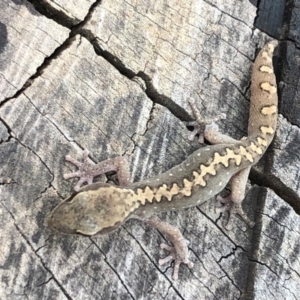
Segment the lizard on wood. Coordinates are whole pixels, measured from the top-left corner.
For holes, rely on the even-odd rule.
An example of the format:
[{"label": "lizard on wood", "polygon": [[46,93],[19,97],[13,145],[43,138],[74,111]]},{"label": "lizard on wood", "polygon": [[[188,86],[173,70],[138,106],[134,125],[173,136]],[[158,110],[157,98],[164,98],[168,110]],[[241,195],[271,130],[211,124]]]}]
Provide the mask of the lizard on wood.
[{"label": "lizard on wood", "polygon": [[[220,211],[229,210],[229,219],[226,227],[230,230],[233,214],[239,214],[244,221],[252,227],[254,223],[248,218],[241,205],[244,198],[246,185],[251,166],[257,163],[264,153],[273,139],[276,127],[278,106],[276,80],[272,60],[274,48],[278,45],[276,41],[271,41],[262,48],[254,62],[252,76],[250,113],[248,127],[248,137],[240,140],[236,140],[219,132],[217,124],[202,121],[194,103],[190,101],[198,126],[194,133],[200,133],[213,145],[202,148],[191,154],[185,161],[164,173],[136,183],[130,183],[124,159],[120,157],[103,161],[96,165],[92,165],[87,162],[88,156],[88,150],[83,151],[83,163],[77,161],[69,156],[65,158],[78,167],[79,171],[64,175],[65,179],[76,177],[80,178],[75,187],[76,193],[60,204],[53,210],[49,218],[49,226],[63,233],[90,236],[96,234],[107,234],[115,230],[124,222],[130,218],[140,219],[155,227],[169,236],[174,247],[162,244],[162,248],[167,249],[171,253],[158,263],[163,264],[171,260],[175,260],[173,279],[178,278],[179,264],[184,263],[192,268],[193,264],[189,259],[188,248],[182,235],[178,229],[160,220],[155,214],[168,211],[192,207],[202,203],[216,195],[223,190],[227,183],[231,181],[231,193],[227,198],[217,197]],[[118,186],[102,182],[92,183],[94,177],[112,170],[117,172],[120,185]],[[85,181],[88,185],[79,189]]]}]

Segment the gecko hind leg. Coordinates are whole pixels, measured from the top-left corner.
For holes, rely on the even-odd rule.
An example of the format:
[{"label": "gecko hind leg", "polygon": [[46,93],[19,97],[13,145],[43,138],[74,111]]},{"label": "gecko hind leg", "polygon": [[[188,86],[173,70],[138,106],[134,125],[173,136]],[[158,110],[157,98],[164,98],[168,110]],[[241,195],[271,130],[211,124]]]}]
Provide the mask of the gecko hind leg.
[{"label": "gecko hind leg", "polygon": [[195,129],[190,133],[188,139],[192,141],[197,136],[195,135],[199,135],[199,143],[203,144],[204,142],[204,138],[207,138],[206,133],[208,129],[211,134],[212,130],[218,132],[218,125],[214,122],[216,122],[221,119],[225,119],[226,115],[223,113],[219,115],[214,118],[209,120],[202,117],[201,116],[200,112],[193,98],[188,100],[190,106],[191,106],[195,120],[190,122],[185,122],[186,126],[191,126]]},{"label": "gecko hind leg", "polygon": [[178,275],[180,264],[187,264],[189,268],[192,268],[194,264],[189,259],[189,253],[187,245],[187,241],[184,238],[180,231],[175,227],[161,220],[157,216],[153,216],[148,219],[140,219],[152,226],[156,228],[160,231],[168,235],[173,245],[173,247],[163,243],[160,245],[161,249],[164,249],[170,252],[169,255],[164,258],[159,260],[159,264],[162,265],[172,260],[174,260],[173,280],[178,280]]},{"label": "gecko hind leg", "polygon": [[[217,197],[217,206],[216,208],[217,212],[222,212],[229,211],[229,216],[228,221],[225,227],[229,231],[232,227],[232,223],[234,215],[237,214],[251,227],[253,227],[255,223],[250,220],[242,208],[241,204],[245,196],[246,192],[247,181],[251,167],[249,167],[240,171],[231,178],[231,194],[224,198],[220,196]],[[223,116],[215,118],[215,120],[209,122],[202,120],[199,109],[198,109],[194,100],[188,101],[193,111],[194,116],[196,120],[189,125],[198,124],[192,133],[193,137],[200,133],[200,137],[202,140],[206,139],[212,144],[234,144],[240,142],[240,141],[233,138],[220,132],[218,126],[214,121],[223,118]],[[241,139],[245,140],[246,138]]]},{"label": "gecko hind leg", "polygon": [[104,174],[111,171],[115,171],[117,173],[117,177],[120,185],[125,186],[129,185],[129,174],[127,162],[125,158],[121,156],[99,162],[98,164],[93,164],[89,163],[88,158],[89,150],[85,149],[82,154],[82,163],[68,155],[66,156],[66,160],[78,167],[78,170],[75,172],[64,174],[64,179],[68,179],[72,178],[79,177],[78,183],[74,186],[74,190],[77,192],[86,181],[89,184],[93,183],[94,177]]},{"label": "gecko hind leg", "polygon": [[231,192],[229,196],[225,197],[217,196],[217,200],[216,209],[217,212],[223,212],[228,211],[229,215],[227,223],[224,227],[228,230],[232,229],[233,218],[235,214],[239,215],[243,220],[246,223],[252,228],[256,224],[250,220],[246,213],[244,211],[241,205],[247,191],[247,181],[251,166],[240,171],[231,178]]}]

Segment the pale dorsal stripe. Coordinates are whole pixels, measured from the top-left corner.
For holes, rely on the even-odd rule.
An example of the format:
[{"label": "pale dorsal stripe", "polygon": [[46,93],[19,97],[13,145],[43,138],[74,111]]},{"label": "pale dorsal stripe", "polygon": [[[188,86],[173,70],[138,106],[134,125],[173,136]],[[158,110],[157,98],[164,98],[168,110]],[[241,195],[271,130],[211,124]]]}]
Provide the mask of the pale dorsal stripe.
[{"label": "pale dorsal stripe", "polygon": [[254,160],[253,161],[253,156],[250,154],[252,153],[250,153],[242,146],[240,146],[240,151],[241,155],[243,155],[248,160],[252,163]]},{"label": "pale dorsal stripe", "polygon": [[256,146],[253,142],[251,142],[250,147],[252,151],[256,152],[256,153],[261,155],[263,152],[261,148]]},{"label": "pale dorsal stripe", "polygon": [[273,133],[274,135],[274,129],[272,127],[268,126],[261,126],[260,129],[264,136],[266,136],[268,134],[272,135]]},{"label": "pale dorsal stripe", "polygon": [[266,106],[261,109],[261,113],[264,115],[272,115],[276,113],[277,113],[277,106],[275,105],[271,105],[273,106]]},{"label": "pale dorsal stripe", "polygon": [[269,82],[262,82],[260,86],[262,89],[270,94],[274,94],[278,91],[277,90],[276,86],[271,85]]},{"label": "pale dorsal stripe", "polygon": [[262,145],[266,147],[268,145],[266,140],[261,138],[262,137],[257,137],[257,140],[258,144]]},{"label": "pale dorsal stripe", "polygon": [[263,51],[262,54],[262,58],[264,58],[268,63],[272,63],[272,59],[269,54],[268,51]]},{"label": "pale dorsal stripe", "polygon": [[263,65],[264,66],[261,66],[259,70],[264,73],[272,74],[273,73],[273,69],[271,67]]}]

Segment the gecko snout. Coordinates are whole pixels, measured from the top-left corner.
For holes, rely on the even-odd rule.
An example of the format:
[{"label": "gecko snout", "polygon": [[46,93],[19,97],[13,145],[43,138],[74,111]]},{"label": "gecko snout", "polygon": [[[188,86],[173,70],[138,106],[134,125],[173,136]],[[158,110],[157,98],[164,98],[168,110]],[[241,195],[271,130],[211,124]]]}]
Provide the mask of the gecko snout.
[{"label": "gecko snout", "polygon": [[120,207],[123,213],[125,204],[124,201],[120,201],[119,206],[113,200],[110,196],[108,197],[104,195],[98,196],[100,195],[95,196],[93,192],[88,192],[84,191],[75,194],[60,204],[53,210],[48,219],[48,226],[57,231],[68,234],[74,234],[88,236],[99,234],[107,234],[117,229],[122,224],[126,217],[115,212],[116,207]]}]

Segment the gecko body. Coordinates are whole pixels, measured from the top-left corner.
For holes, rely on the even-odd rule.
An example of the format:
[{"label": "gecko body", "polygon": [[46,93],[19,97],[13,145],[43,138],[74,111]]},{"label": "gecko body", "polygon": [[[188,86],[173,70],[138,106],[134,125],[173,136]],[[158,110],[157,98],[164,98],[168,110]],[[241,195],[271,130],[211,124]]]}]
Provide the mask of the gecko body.
[{"label": "gecko body", "polygon": [[[185,161],[166,172],[152,178],[123,187],[102,183],[94,183],[83,188],[62,204],[57,207],[52,214],[54,224],[59,224],[61,231],[72,234],[79,233],[87,235],[106,233],[114,230],[130,217],[147,217],[162,212],[181,209],[201,204],[222,191],[232,176],[249,165],[249,159],[254,162],[253,156],[256,154],[248,147],[243,145],[248,143],[239,142],[239,146],[230,144],[215,145],[198,150],[189,156]],[[241,156],[241,151],[246,153]]]},{"label": "gecko body", "polygon": [[[272,41],[265,45],[256,58],[253,68],[251,91],[251,102],[248,129],[248,138],[238,141],[219,133],[212,124],[205,126],[204,135],[213,145],[197,150],[179,165],[155,177],[139,182],[122,184],[118,186],[99,182],[88,185],[82,188],[54,209],[50,216],[49,221],[50,226],[62,232],[73,234],[81,234],[89,236],[96,234],[106,234],[115,230],[125,221],[130,218],[149,219],[148,223],[163,231],[162,223],[155,218],[150,218],[157,213],[195,206],[204,202],[216,195],[231,181],[232,191],[230,196],[225,198],[219,197],[219,202],[223,203],[232,214],[238,213],[250,226],[255,225],[248,218],[241,207],[241,203],[244,198],[246,182],[250,169],[262,156],[274,137],[277,119],[277,93],[276,82],[272,62],[273,51],[278,42]],[[107,162],[98,167],[93,166],[90,175],[86,166],[70,158],[69,160],[83,170],[67,175],[67,179],[75,176],[82,177],[80,184],[85,180],[90,183],[92,178],[100,173],[107,172],[111,165]],[[174,278],[177,277],[179,264],[183,262],[192,266],[185,252],[176,263],[176,254],[172,256],[175,260]],[[171,238],[176,251],[180,252],[183,247],[187,251],[186,246],[176,244],[178,238]],[[166,233],[172,236],[171,232],[166,229]],[[118,171],[119,167],[110,168]]]}]

